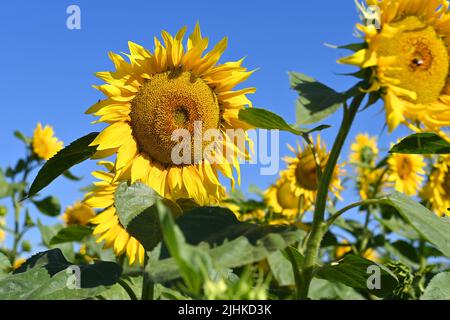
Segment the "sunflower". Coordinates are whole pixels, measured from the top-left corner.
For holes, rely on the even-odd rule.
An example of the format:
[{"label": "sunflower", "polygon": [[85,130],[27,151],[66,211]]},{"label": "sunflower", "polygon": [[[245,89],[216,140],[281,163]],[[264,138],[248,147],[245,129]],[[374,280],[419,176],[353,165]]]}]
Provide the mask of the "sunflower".
[{"label": "sunflower", "polygon": [[[145,183],[165,198],[173,199],[192,199],[201,205],[217,204],[226,193],[219,180],[219,172],[229,179],[234,188],[236,176],[240,183],[239,157],[248,158],[248,137],[246,131],[250,126],[238,119],[239,111],[247,106],[252,107],[247,95],[255,92],[254,88],[232,90],[251,75],[242,65],[243,60],[218,64],[219,60],[227,45],[227,38],[221,40],[212,50],[205,54],[208,44],[208,38],[203,37],[198,23],[184,48],[183,40],[186,29],[181,29],[174,37],[166,31],[162,31],[163,44],[155,37],[154,42],[155,48],[153,53],[138,44],[129,42],[129,63],[120,55],[109,53],[116,68],[115,72],[100,72],[95,75],[107,83],[95,87],[106,95],[106,99],[95,104],[86,112],[100,117],[98,121],[108,123],[108,127],[101,132],[92,144],[98,151],[94,158],[101,158],[117,154],[115,165],[116,179],[122,179],[121,172],[131,170],[131,183],[138,181]],[[180,145],[180,138],[172,136],[176,132],[189,133],[189,138]],[[212,139],[198,139],[199,130],[201,135],[205,132],[214,132]]]},{"label": "sunflower", "polygon": [[[319,164],[322,170],[324,169],[329,157],[329,153],[327,153],[325,144],[321,140],[320,136],[318,136],[314,149],[316,150],[317,162],[315,159],[314,154],[310,146],[306,145],[302,148],[298,143],[296,151],[293,147],[288,146],[291,151],[295,153],[295,157],[286,157],[285,160],[288,166],[286,176],[290,183],[290,187],[295,197],[302,198],[304,208],[309,208],[314,204],[318,188],[318,178],[316,162]],[[343,189],[340,179],[340,175],[344,172],[339,164],[335,169],[330,186],[330,191],[340,200],[340,193]]]},{"label": "sunflower", "polygon": [[91,208],[104,209],[100,214],[90,220],[90,223],[97,225],[92,234],[99,236],[97,242],[105,241],[105,248],[113,247],[115,253],[118,257],[126,252],[130,265],[139,262],[142,266],[144,261],[145,250],[138,240],[131,236],[121,224],[117,215],[114,203],[114,198],[116,190],[120,182],[114,182],[115,175],[112,171],[115,164],[108,162],[101,162],[100,164],[106,167],[107,171],[97,171],[93,172],[93,176],[101,181],[94,182],[94,189],[87,194],[83,202]]},{"label": "sunflower", "polygon": [[243,222],[264,223],[267,217],[266,215],[266,211],[258,208],[244,213],[239,213],[239,215],[238,219],[242,222]]},{"label": "sunflower", "polygon": [[373,166],[378,156],[379,151],[377,144],[377,137],[371,137],[365,133],[361,133],[356,136],[355,141],[351,146],[350,162],[355,165],[359,166],[363,165],[368,166]]},{"label": "sunflower", "polygon": [[378,169],[363,169],[359,170],[358,175],[356,182],[357,190],[358,188],[360,199],[364,200],[376,198],[378,194],[382,191],[387,182],[388,178],[386,173],[387,173],[385,168],[380,168]]},{"label": "sunflower", "polygon": [[18,257],[18,258],[15,259],[13,263],[13,270],[15,270],[21,267],[26,261],[26,259]]},{"label": "sunflower", "polygon": [[426,167],[423,156],[411,154],[391,154],[388,160],[389,174],[388,181],[394,184],[394,189],[407,195],[411,196],[416,195],[424,179],[423,175],[425,174],[424,168]]},{"label": "sunflower", "polygon": [[312,203],[307,203],[301,204],[299,200],[305,198],[302,196],[296,196],[294,192],[291,189],[291,182],[288,178],[287,172],[285,171],[280,173],[280,178],[272,185],[266,190],[265,195],[265,201],[270,209],[271,208],[274,213],[279,214],[286,219],[290,221],[294,221],[299,213],[302,214],[307,211],[310,207]]},{"label": "sunflower", "polygon": [[431,131],[450,141],[449,134],[442,129],[450,124],[450,80],[449,73],[450,15],[448,11],[449,4],[448,0],[367,0],[368,5],[377,6],[380,10],[379,24],[380,28],[373,24],[358,24],[357,28],[362,32],[365,40],[364,48],[349,57],[343,58],[339,62],[358,66],[371,71],[371,86],[367,91],[380,92],[384,100],[388,127],[392,131],[400,124],[404,124],[416,132]]},{"label": "sunflower", "polygon": [[[353,250],[351,245],[348,240],[344,239],[340,245],[336,246],[334,254],[335,259],[338,260],[342,258],[347,254],[352,252]],[[363,258],[376,262],[379,262],[380,260],[379,256],[376,250],[372,248],[367,248],[362,255]]]},{"label": "sunflower", "polygon": [[84,203],[77,201],[71,206],[67,207],[62,218],[66,225],[87,225],[92,218],[95,217],[95,213],[93,209]]},{"label": "sunflower", "polygon": [[423,189],[421,193],[421,197],[429,202],[433,211],[440,216],[450,215],[450,156],[446,155],[441,157],[434,165],[431,174],[427,183]]},{"label": "sunflower", "polygon": [[32,144],[33,152],[40,158],[45,160],[49,160],[51,158],[59,151],[63,148],[63,142],[59,141],[55,136],[54,138],[54,132],[52,127],[47,125],[44,127],[42,127],[41,123],[38,123],[36,128],[35,128],[32,140]]}]

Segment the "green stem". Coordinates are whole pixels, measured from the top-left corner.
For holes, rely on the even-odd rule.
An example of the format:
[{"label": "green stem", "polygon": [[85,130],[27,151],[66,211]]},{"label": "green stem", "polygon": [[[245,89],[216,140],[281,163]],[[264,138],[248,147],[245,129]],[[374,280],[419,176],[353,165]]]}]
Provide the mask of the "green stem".
[{"label": "green stem", "polygon": [[138,300],[137,296],[136,295],[132,289],[124,280],[120,279],[119,278],[118,283],[125,291],[126,291],[129,296],[131,300]]},{"label": "green stem", "polygon": [[153,300],[154,298],[154,283],[151,279],[149,274],[147,270],[148,266],[148,258],[146,255],[145,259],[143,273],[142,292],[141,296],[141,300]]},{"label": "green stem", "polygon": [[323,173],[319,184],[314,213],[310,236],[307,243],[305,255],[305,260],[301,272],[302,281],[301,286],[301,299],[307,299],[309,288],[313,275],[323,236],[327,230],[327,226],[324,222],[325,211],[329,188],[331,183],[338,159],[355,117],[358,110],[365,96],[365,93],[359,92],[353,99],[349,109],[344,105],[344,114],[342,123]]},{"label": "green stem", "polygon": [[286,251],[286,252],[293,269],[295,282],[296,284],[296,299],[299,300],[301,299],[301,293],[302,287],[301,285],[302,281],[299,267],[296,259],[293,252],[293,248],[287,246]]},{"label": "green stem", "polygon": [[21,206],[19,202],[16,198],[16,194],[14,193],[11,197],[12,199],[14,211],[14,238],[13,245],[10,257],[10,262],[13,264],[16,258],[18,250],[18,246],[20,241],[21,236],[19,224],[20,222],[20,216]]},{"label": "green stem", "polygon": [[364,200],[354,203],[343,208],[338,211],[329,218],[326,223],[328,228],[342,215],[348,211],[354,208],[366,205],[371,205],[378,204],[382,201],[379,199],[371,199],[367,200]]}]

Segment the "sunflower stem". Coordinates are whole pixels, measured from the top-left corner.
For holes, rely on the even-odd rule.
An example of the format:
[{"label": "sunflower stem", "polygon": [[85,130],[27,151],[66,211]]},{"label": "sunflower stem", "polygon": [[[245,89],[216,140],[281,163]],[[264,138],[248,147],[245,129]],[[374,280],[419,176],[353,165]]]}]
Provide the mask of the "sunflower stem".
[{"label": "sunflower stem", "polygon": [[354,203],[343,208],[338,211],[329,218],[326,223],[328,228],[342,215],[348,211],[354,208],[366,205],[374,205],[378,204],[382,202],[382,200],[378,199],[367,199],[369,200],[364,200]]},{"label": "sunflower stem", "polygon": [[324,235],[328,227],[324,221],[326,204],[328,196],[329,189],[338,159],[357,112],[365,96],[364,92],[358,92],[353,99],[350,107],[344,106],[344,114],[342,123],[320,181],[316,201],[311,231],[306,244],[305,259],[301,270],[300,299],[307,299],[310,285],[314,274],[316,262],[320,249],[320,245]]}]

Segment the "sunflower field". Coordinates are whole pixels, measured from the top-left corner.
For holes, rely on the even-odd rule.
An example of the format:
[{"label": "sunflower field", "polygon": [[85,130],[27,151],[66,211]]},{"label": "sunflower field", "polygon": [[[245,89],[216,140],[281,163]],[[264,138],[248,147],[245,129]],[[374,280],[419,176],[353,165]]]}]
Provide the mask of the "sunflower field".
[{"label": "sunflower field", "polygon": [[[369,0],[356,2],[356,40],[350,45],[329,45],[321,49],[334,52],[337,67],[352,71],[337,75],[351,80],[352,85],[344,91],[336,90],[301,72],[289,72],[290,89],[297,96],[295,106],[282,106],[296,111],[296,118],[281,117],[278,105],[266,111],[251,100],[258,89],[247,84],[257,70],[227,53],[229,39],[214,41],[204,35],[209,31],[198,22],[171,33],[164,31],[155,35],[153,42],[142,45],[129,40],[127,52],[109,53],[112,70],[95,73],[97,99],[76,111],[91,116],[91,132],[75,132],[71,143],[63,143],[57,135],[60,124],[41,121],[24,133],[15,130],[16,144],[23,148],[23,156],[0,168],[0,300],[310,300],[450,300],[450,52],[450,0]],[[268,145],[261,142],[260,132],[288,134],[294,143],[278,146],[282,166],[273,174],[269,185],[243,169],[250,163],[259,161],[258,155],[279,142],[275,139]],[[375,108],[383,117],[384,126],[379,135],[366,133],[359,117]],[[89,160],[96,164],[88,185],[83,184],[76,167]],[[62,208],[60,196],[81,189],[81,198]],[[66,186],[60,190],[50,189],[57,180]],[[251,182],[249,190],[242,189],[243,182]],[[391,134],[401,132],[395,140]],[[39,236],[28,237],[30,231]]]}]

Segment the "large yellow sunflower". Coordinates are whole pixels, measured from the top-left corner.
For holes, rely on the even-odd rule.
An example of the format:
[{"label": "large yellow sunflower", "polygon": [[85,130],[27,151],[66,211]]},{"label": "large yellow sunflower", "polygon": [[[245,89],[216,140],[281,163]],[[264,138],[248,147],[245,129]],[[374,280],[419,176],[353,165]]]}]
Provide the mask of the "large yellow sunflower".
[{"label": "large yellow sunflower", "polygon": [[441,216],[450,215],[450,156],[446,155],[439,158],[437,162],[434,164],[432,172],[428,181],[421,194],[422,198],[429,201],[431,205],[432,209],[437,215]]},{"label": "large yellow sunflower", "polygon": [[[298,143],[297,150],[290,146],[289,147],[291,151],[295,153],[295,157],[286,157],[285,160],[288,166],[286,174],[287,178],[290,182],[291,191],[294,193],[295,197],[302,198],[305,207],[308,208],[314,204],[318,188],[318,176],[316,164],[313,153],[310,147],[305,144],[302,148]],[[323,172],[329,157],[329,154],[326,150],[326,146],[321,140],[320,136],[318,136],[315,145],[318,162]],[[340,175],[344,172],[339,164],[335,169],[330,186],[330,191],[340,200],[340,193],[343,189],[340,179]]]},{"label": "large yellow sunflower", "polygon": [[288,178],[287,171],[280,172],[280,178],[272,185],[266,190],[265,195],[265,201],[275,214],[279,214],[283,217],[290,221],[294,221],[298,214],[302,214],[310,208],[312,204],[309,202],[303,201],[303,203],[300,203],[300,199],[305,198],[302,196],[296,196],[294,191],[291,188],[291,182]]},{"label": "large yellow sunflower", "polygon": [[130,265],[138,262],[142,265],[144,261],[145,250],[138,240],[131,236],[120,223],[114,204],[114,198],[119,182],[114,182],[113,163],[105,162],[100,163],[105,166],[108,171],[97,171],[93,172],[93,176],[101,181],[94,182],[94,189],[87,194],[83,202],[89,207],[104,210],[94,218],[89,221],[96,226],[92,234],[99,236],[97,242],[105,241],[105,248],[113,247],[115,253],[118,257],[126,252]]},{"label": "large yellow sunflower", "polygon": [[449,141],[448,132],[443,131],[443,128],[450,125],[450,86],[449,69],[450,15],[448,11],[449,4],[448,0],[367,0],[367,5],[378,6],[380,13],[380,28],[377,30],[377,23],[358,24],[357,28],[362,32],[365,40],[366,48],[362,49],[351,56],[340,60],[341,63],[356,65],[362,68],[368,68],[372,70],[372,84],[369,91],[380,91],[384,100],[388,127],[392,130],[402,123],[415,131],[433,131]]},{"label": "large yellow sunflower", "polygon": [[[110,124],[99,135],[92,144],[98,151],[97,158],[118,154],[115,165],[116,178],[121,180],[121,173],[125,169],[131,170],[131,182],[140,181],[148,185],[164,197],[174,200],[183,198],[192,199],[202,205],[219,203],[219,199],[225,195],[223,186],[219,182],[219,172],[231,180],[233,187],[235,182],[234,169],[239,182],[240,177],[238,157],[247,157],[247,124],[239,120],[238,115],[240,110],[251,104],[246,95],[255,92],[254,88],[232,90],[239,84],[246,80],[252,73],[242,66],[243,60],[218,64],[219,60],[227,45],[227,38],[219,42],[212,50],[205,54],[208,44],[208,38],[202,37],[198,23],[194,31],[189,37],[186,49],[182,43],[186,28],[181,29],[174,37],[165,31],[162,32],[163,44],[155,37],[154,42],[155,48],[153,53],[138,44],[129,42],[129,63],[120,55],[110,53],[110,57],[117,70],[113,72],[100,72],[96,75],[107,83],[96,87],[108,97],[93,106],[86,112],[100,117],[98,121]],[[178,129],[190,134],[190,138],[185,145],[189,150],[179,148],[178,140],[172,137],[173,132]],[[195,131],[201,125],[200,135],[211,128],[219,134],[209,139],[198,141]],[[173,151],[183,159],[174,159]],[[241,129],[236,132],[230,133],[229,129]]]},{"label": "large yellow sunflower", "polygon": [[425,170],[426,165],[423,156],[410,154],[391,154],[388,160],[389,170],[389,176],[388,180],[394,185],[394,189],[407,195],[411,196],[416,195],[419,190],[424,179]]},{"label": "large yellow sunflower", "polygon": [[35,128],[32,140],[32,144],[33,152],[42,159],[47,160],[51,158],[59,151],[63,148],[63,142],[59,141],[55,136],[54,138],[54,132],[52,127],[47,125],[43,128],[41,123],[38,123],[36,128]]}]

